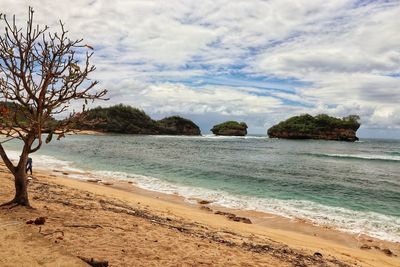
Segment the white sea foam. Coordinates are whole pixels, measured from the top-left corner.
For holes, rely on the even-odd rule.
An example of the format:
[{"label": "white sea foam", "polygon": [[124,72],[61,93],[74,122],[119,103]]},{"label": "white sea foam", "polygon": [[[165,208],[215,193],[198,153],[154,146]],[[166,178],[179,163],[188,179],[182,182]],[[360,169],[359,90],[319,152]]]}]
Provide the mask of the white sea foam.
[{"label": "white sea foam", "polygon": [[[35,154],[31,154],[30,156],[32,159],[34,163],[34,167],[43,168],[48,168],[49,165],[53,167],[54,168],[62,168],[66,169],[72,166],[72,162],[65,161],[57,159],[54,157],[45,155]],[[10,150],[12,151],[7,151],[7,153],[12,162],[16,163],[19,160],[20,152],[14,151]]]},{"label": "white sea foam", "polygon": [[171,135],[155,135],[151,137],[160,138],[167,138],[186,139],[207,139],[218,140],[237,139],[268,139],[268,136],[254,136],[250,135],[244,136],[222,136],[211,134],[204,134],[206,135],[195,136],[191,136]]},{"label": "white sea foam", "polygon": [[298,218],[308,220],[318,225],[330,226],[340,230],[356,234],[364,234],[381,239],[397,242],[400,242],[400,218],[372,212],[367,212],[355,211],[339,207],[332,207],[323,205],[309,201],[299,200],[290,200],[268,199],[237,195],[233,195],[223,191],[177,185],[166,182],[156,178],[146,176],[112,172],[96,172],[99,176],[132,181],[139,187],[148,190],[170,194],[178,194],[184,197],[190,202],[190,199],[205,199],[213,201],[213,204],[238,209],[259,211],[271,213],[290,218]]},{"label": "white sea foam", "polygon": [[392,155],[380,155],[360,154],[316,154],[314,155],[321,156],[332,157],[343,158],[347,158],[372,160],[376,160],[395,161],[400,161],[400,156]]},{"label": "white sea foam", "polygon": [[[332,207],[308,201],[300,200],[287,200],[260,198],[248,196],[235,195],[222,191],[178,185],[174,184],[152,177],[121,172],[105,171],[93,171],[89,172],[73,167],[72,162],[59,160],[51,156],[39,155],[32,155],[36,167],[48,169],[49,165],[56,169],[64,171],[74,171],[68,177],[79,179],[96,178],[107,180],[122,180],[134,182],[138,187],[149,190],[169,194],[178,194],[186,198],[187,202],[194,198],[211,200],[214,204],[230,208],[259,211],[271,213],[290,218],[296,218],[305,219],[319,225],[323,225],[333,227],[343,231],[358,234],[364,234],[381,239],[397,242],[400,242],[400,218],[372,212],[355,211],[339,207]],[[8,153],[12,159],[17,160],[19,155],[15,150]]]},{"label": "white sea foam", "polygon": [[268,136],[253,136],[249,135],[245,136],[223,136],[211,134],[205,134],[207,135],[202,135],[202,138],[205,139],[214,139],[218,140],[229,139],[268,139]]}]

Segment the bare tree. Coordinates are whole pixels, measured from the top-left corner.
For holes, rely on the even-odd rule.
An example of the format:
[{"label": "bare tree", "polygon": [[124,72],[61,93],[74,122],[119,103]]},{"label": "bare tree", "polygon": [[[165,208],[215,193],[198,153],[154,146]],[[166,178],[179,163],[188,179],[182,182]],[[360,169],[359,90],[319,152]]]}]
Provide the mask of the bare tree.
[{"label": "bare tree", "polygon": [[[95,67],[89,62],[93,54],[91,46],[82,43],[83,39],[71,40],[68,36],[63,24],[60,20],[60,28],[58,32],[51,33],[48,26],[41,27],[33,24],[34,10],[29,6],[28,20],[25,28],[19,28],[16,24],[15,16],[9,21],[5,15],[0,16],[1,22],[5,23],[5,30],[0,36],[0,98],[1,104],[0,113],[1,131],[8,138],[0,143],[0,154],[3,161],[15,178],[15,197],[10,201],[1,205],[17,205],[30,206],[27,188],[26,166],[29,154],[39,151],[43,143],[43,134],[47,133],[46,143],[51,142],[53,135],[64,137],[65,133],[71,130],[71,124],[84,119],[84,112],[69,111],[71,102],[82,100],[83,111],[87,102],[105,98],[106,90],[95,91],[94,88],[98,82],[89,79],[88,75],[94,71]],[[23,146],[18,163],[15,167],[3,147],[3,143],[12,139],[18,139],[23,142]],[[67,113],[64,119],[57,121],[53,118],[62,113]]]}]

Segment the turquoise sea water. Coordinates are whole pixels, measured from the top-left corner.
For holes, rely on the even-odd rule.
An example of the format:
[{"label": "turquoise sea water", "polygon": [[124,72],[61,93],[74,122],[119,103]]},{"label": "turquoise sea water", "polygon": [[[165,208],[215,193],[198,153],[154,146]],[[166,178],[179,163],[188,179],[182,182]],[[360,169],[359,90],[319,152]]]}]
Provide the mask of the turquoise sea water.
[{"label": "turquoise sea water", "polygon": [[[69,136],[61,141],[54,141],[33,156],[35,167],[52,163],[54,168],[75,169],[90,172],[94,175],[134,181],[138,185],[144,188],[169,193],[178,193],[186,197],[196,197],[215,201],[215,203],[229,207],[270,212],[289,217],[306,218],[318,224],[330,225],[346,231],[366,234],[383,239],[400,242],[400,140],[364,140],[355,143],[307,140],[282,140],[251,136],[245,138],[204,136],[200,137],[106,135],[104,136]],[[9,143],[6,148],[16,157],[17,144]]]}]

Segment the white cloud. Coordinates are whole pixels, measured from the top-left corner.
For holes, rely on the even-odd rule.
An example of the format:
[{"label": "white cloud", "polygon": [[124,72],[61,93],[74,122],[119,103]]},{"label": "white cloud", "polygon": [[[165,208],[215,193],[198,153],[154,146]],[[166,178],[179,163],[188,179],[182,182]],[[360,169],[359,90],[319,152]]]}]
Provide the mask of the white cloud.
[{"label": "white cloud", "polygon": [[[112,92],[112,98],[116,101],[122,101],[143,108],[144,110],[152,113],[167,114],[177,112],[183,114],[195,114],[218,113],[223,115],[240,116],[264,113],[266,114],[282,104],[280,100],[272,97],[259,96],[246,90],[246,88],[240,89],[235,89],[218,86],[210,86],[200,89],[193,88],[178,84],[165,83],[161,84],[144,85],[137,82],[125,81],[115,86],[118,89]],[[129,94],[125,89],[130,87]]]},{"label": "white cloud", "polygon": [[56,27],[59,19],[63,19],[73,38],[84,37],[85,41],[95,47],[94,62],[98,68],[94,77],[109,89],[111,98],[109,104],[122,102],[136,105],[156,114],[167,114],[174,113],[210,116],[217,114],[234,118],[246,118],[251,127],[264,127],[293,114],[308,112],[313,113],[324,112],[339,116],[355,113],[362,115],[364,126],[381,128],[400,127],[398,104],[400,100],[400,36],[397,31],[400,27],[400,1],[383,1],[317,0],[313,1],[267,0],[206,0],[202,1],[188,0],[125,0],[83,0],[61,1],[39,0],[34,2],[26,0],[1,0],[0,13],[15,14],[21,23],[25,22],[28,4],[34,5],[37,22]]}]

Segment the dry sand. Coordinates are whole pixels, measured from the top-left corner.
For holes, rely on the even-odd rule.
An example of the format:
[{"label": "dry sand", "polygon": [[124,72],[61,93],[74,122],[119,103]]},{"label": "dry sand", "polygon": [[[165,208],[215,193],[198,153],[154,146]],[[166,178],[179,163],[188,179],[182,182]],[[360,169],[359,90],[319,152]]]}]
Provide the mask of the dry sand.
[{"label": "dry sand", "polygon": [[[268,214],[223,209],[219,207],[207,205],[211,210],[185,203],[177,196],[159,194],[139,189],[125,182],[116,183],[112,186],[69,179],[66,173],[42,171],[34,174],[34,179],[30,186],[31,204],[37,209],[31,210],[21,207],[10,209],[0,209],[0,266],[86,266],[77,256],[110,261],[110,266],[354,266],[400,266],[399,256],[387,256],[383,249],[389,249],[395,254],[400,255],[400,245],[363,237],[357,237],[326,228],[313,226],[305,222],[293,221]],[[0,164],[0,203],[10,199],[13,194],[13,183],[11,175]],[[215,215],[215,211],[229,212],[252,220],[253,224],[231,221],[223,215]],[[43,226],[27,225],[27,221],[41,216],[47,217],[46,222]],[[364,245],[370,249],[360,249]]]},{"label": "dry sand", "polygon": [[26,227],[24,222],[19,218],[10,220],[9,218],[2,216],[0,219],[0,266],[4,267],[27,266],[25,267],[34,266],[63,266],[67,267],[72,266],[88,266],[81,261],[81,260],[62,249],[61,249],[55,244],[44,239],[42,235]]}]

